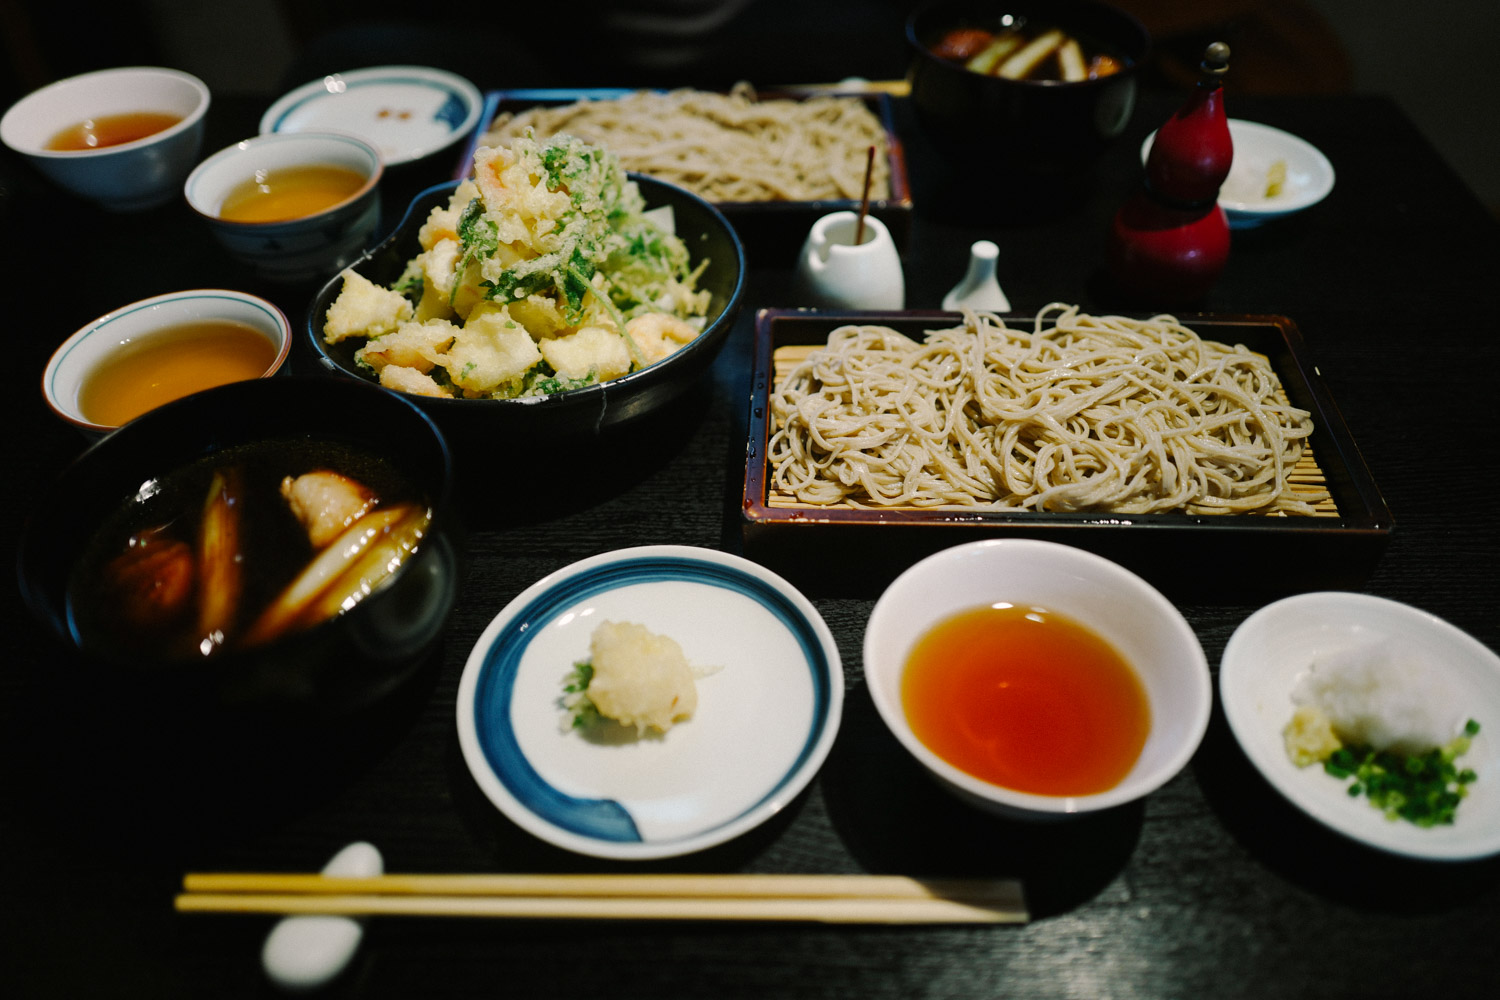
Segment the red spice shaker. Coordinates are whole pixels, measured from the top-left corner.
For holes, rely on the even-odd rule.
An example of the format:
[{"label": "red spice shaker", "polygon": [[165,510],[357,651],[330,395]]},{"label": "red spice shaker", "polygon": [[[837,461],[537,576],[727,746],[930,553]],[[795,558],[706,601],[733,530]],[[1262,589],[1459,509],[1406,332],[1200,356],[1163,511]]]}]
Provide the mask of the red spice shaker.
[{"label": "red spice shaker", "polygon": [[1233,149],[1223,102],[1223,78],[1228,69],[1229,48],[1219,41],[1207,47],[1201,69],[1201,78],[1186,102],[1158,131],[1149,152],[1142,184],[1115,216],[1108,239],[1107,258],[1111,277],[1121,292],[1133,300],[1153,306],[1172,306],[1192,302],[1205,296],[1223,270],[1229,251],[1228,221],[1215,199],[1232,163]]}]

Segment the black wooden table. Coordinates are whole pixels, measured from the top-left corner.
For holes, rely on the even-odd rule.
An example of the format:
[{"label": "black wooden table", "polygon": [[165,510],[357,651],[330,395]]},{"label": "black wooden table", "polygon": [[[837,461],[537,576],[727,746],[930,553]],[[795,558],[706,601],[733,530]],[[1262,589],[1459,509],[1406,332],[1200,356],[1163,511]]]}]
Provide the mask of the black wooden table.
[{"label": "black wooden table", "polygon": [[[829,761],[808,791],[765,827],[710,852],[649,866],[652,870],[1016,875],[1024,878],[1035,918],[1025,926],[944,929],[378,919],[334,996],[701,997],[1225,997],[1494,995],[1499,987],[1500,862],[1424,865],[1369,851],[1314,824],[1263,783],[1241,755],[1218,712],[1192,765],[1140,805],[1044,828],[997,820],[963,806],[932,785],[881,726],[860,673],[862,628],[884,578],[861,588],[803,586],[837,637],[849,686],[842,727]],[[7,585],[0,690],[0,993],[9,996],[253,996],[273,993],[258,964],[270,917],[177,916],[170,902],[184,870],[316,870],[345,842],[374,840],[392,871],[433,872],[618,870],[544,846],[509,823],[483,798],[461,761],[452,711],[463,662],[481,629],[511,597],[543,575],[584,556],[637,544],[677,542],[737,551],[753,314],[757,308],[792,305],[788,270],[755,266],[744,311],[709,380],[611,459],[467,501],[472,562],[440,654],[391,705],[323,734],[290,733],[211,748],[183,747],[176,765],[143,767],[127,742],[101,742],[48,669],[57,661]],[[1339,174],[1330,198],[1304,215],[1235,236],[1229,267],[1203,307],[1217,313],[1285,314],[1296,320],[1396,520],[1392,541],[1364,589],[1432,611],[1499,649],[1495,416],[1500,330],[1489,298],[1500,269],[1500,228],[1406,118],[1384,98],[1236,99],[1229,113],[1291,130],[1324,150]],[[200,285],[239,288],[273,297],[299,325],[312,290],[257,286],[231,265],[181,204],[133,217],[105,216],[59,194],[8,158],[0,203],[11,315],[6,331],[4,557],[13,566],[16,530],[40,490],[85,444],[44,409],[37,382],[58,342],[92,317],[147,295]],[[1096,312],[1115,308],[1100,279],[1106,222],[1139,176],[1138,144],[1177,101],[1147,99],[1084,199],[1046,220],[1010,211],[1026,194],[992,191],[980,163],[951,184],[900,107],[918,204],[905,261],[909,308],[933,308],[962,272],[971,241],[987,237],[1000,245],[1000,279],[1017,311],[1065,300]],[[1215,667],[1231,631],[1259,606],[1205,550],[1202,587],[1179,603]],[[221,100],[210,113],[208,152],[249,133],[261,109]],[[391,207],[452,167],[438,162],[387,178]],[[1288,591],[1299,589],[1298,565],[1286,565]]]}]

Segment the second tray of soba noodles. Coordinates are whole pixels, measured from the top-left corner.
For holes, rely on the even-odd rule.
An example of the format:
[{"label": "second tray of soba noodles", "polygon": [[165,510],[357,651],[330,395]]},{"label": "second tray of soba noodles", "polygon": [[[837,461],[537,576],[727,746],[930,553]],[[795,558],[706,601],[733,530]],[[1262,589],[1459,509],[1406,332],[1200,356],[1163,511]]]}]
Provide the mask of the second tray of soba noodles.
[{"label": "second tray of soba noodles", "polygon": [[1079,544],[1124,562],[1165,586],[1222,583],[1281,586],[1352,585],[1374,568],[1393,522],[1293,320],[1279,316],[1095,316],[1056,302],[1033,316],[924,312],[842,314],[768,310],[758,316],[743,513],[746,550],[770,562],[825,561],[830,572],[845,562],[900,561],[974,537],[1032,536]]}]

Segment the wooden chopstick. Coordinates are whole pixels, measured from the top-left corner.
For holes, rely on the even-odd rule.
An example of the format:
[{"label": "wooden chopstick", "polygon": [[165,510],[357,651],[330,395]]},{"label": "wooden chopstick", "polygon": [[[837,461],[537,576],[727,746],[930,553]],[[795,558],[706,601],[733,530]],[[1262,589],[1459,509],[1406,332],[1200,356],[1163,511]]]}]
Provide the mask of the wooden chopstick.
[{"label": "wooden chopstick", "polygon": [[1021,923],[1028,919],[1021,886],[1013,880],[919,880],[896,876],[752,875],[389,875],[361,878],[299,874],[197,873],[187,875],[175,905],[180,912],[301,913],[356,915],[457,916],[576,919],[795,921],[847,923]]}]

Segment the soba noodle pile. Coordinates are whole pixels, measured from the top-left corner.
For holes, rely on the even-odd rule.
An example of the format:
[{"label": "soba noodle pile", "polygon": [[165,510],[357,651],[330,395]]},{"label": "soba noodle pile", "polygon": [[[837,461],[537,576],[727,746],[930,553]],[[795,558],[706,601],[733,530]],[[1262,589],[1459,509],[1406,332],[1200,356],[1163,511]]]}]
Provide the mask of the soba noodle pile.
[{"label": "soba noodle pile", "polygon": [[867,506],[955,506],[1066,511],[1311,514],[1310,496],[1292,492],[1287,479],[1312,429],[1309,413],[1277,401],[1278,379],[1263,356],[1203,339],[1168,315],[1144,320],[1082,315],[1075,306],[1053,303],[1040,312],[1030,330],[1011,328],[994,315],[965,312],[963,326],[929,332],[923,344],[879,326],[843,326],[781,381],[771,398],[774,431],[768,446],[773,488],[809,504]]},{"label": "soba noodle pile", "polygon": [[794,201],[861,198],[869,146],[876,145],[871,184],[872,198],[888,197],[889,170],[884,129],[875,114],[857,97],[820,96],[801,100],[777,99],[757,100],[752,88],[742,83],[728,94],[682,89],[664,93],[641,91],[608,100],[590,100],[553,108],[540,107],[497,117],[481,144],[498,145],[532,127],[538,139],[565,132],[611,150],[628,169],[680,185],[711,201]]}]

